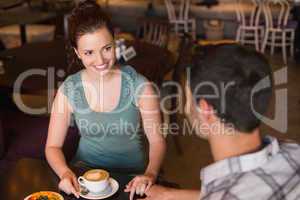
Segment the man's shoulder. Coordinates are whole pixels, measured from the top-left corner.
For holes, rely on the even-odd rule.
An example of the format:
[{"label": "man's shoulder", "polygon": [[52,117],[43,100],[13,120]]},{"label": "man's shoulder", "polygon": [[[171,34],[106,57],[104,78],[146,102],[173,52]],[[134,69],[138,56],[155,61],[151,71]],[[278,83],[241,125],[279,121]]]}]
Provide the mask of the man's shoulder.
[{"label": "man's shoulder", "polygon": [[229,176],[219,180],[215,180],[214,182],[207,186],[206,194],[202,196],[201,200],[238,200],[267,199],[273,199],[277,200],[282,199],[298,199],[295,197],[300,197],[300,176],[299,172],[300,166],[295,163],[291,164],[285,162],[275,166],[274,165],[272,169],[268,167],[263,167],[253,170]]},{"label": "man's shoulder", "polygon": [[[202,189],[205,195],[202,199],[249,199],[257,199],[258,197],[261,199],[298,199],[295,197],[300,197],[300,159],[299,161],[300,153],[300,145],[293,141],[278,141],[273,138],[264,149],[252,155],[244,155],[238,159],[230,160],[220,167],[220,166],[214,170],[224,169],[225,171],[227,165],[229,173],[224,173],[224,175],[209,182],[206,182]],[[237,165],[227,164],[229,163],[233,163],[233,161],[239,161]],[[213,171],[217,174],[217,171]]]},{"label": "man's shoulder", "polygon": [[[298,171],[298,174],[300,170],[300,145],[297,143],[293,142],[289,141],[291,142],[280,142],[280,150],[278,154],[277,165],[278,166],[282,166],[283,163],[287,163],[285,164],[288,165],[292,172]],[[298,175],[299,177],[299,173]]]},{"label": "man's shoulder", "polygon": [[[265,192],[264,184],[261,184],[261,179],[257,178],[253,170],[249,172],[246,172],[234,174],[231,175],[214,181],[207,186],[207,190],[206,194],[200,199],[210,200],[208,199],[217,200],[224,200],[228,199],[233,200],[238,199],[236,200],[243,199],[257,199],[257,197],[259,197],[264,196],[266,191]],[[260,185],[261,187],[258,186]]]},{"label": "man's shoulder", "polygon": [[287,181],[286,179],[286,184],[279,184],[273,179],[274,177],[269,176],[252,178],[248,179],[247,176],[239,181],[235,184],[231,186],[219,186],[201,196],[201,200],[245,200],[262,199],[266,199],[283,200],[281,199],[292,200],[299,199],[300,195],[300,180],[295,173],[292,177],[291,175]]},{"label": "man's shoulder", "polygon": [[280,147],[283,151],[288,152],[293,154],[296,153],[294,154],[299,154],[300,152],[300,144],[293,140],[279,140]]}]

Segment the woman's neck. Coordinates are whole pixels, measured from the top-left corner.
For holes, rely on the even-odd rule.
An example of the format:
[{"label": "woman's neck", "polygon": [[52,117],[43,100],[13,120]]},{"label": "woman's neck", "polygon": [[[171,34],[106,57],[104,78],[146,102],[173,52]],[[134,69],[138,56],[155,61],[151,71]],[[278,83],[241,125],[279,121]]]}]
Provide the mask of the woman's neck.
[{"label": "woman's neck", "polygon": [[118,68],[115,68],[111,69],[106,73],[102,75],[100,75],[97,73],[95,73],[85,70],[85,76],[87,81],[96,82],[108,82],[112,80],[119,72],[119,69]]}]

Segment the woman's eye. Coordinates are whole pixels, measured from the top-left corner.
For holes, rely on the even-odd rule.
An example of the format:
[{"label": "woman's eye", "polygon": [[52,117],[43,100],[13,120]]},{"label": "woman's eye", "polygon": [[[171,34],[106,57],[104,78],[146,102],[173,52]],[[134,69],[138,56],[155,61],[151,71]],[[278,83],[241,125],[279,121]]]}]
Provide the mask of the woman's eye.
[{"label": "woman's eye", "polygon": [[112,48],[112,46],[109,46],[105,48],[106,51],[110,51]]}]

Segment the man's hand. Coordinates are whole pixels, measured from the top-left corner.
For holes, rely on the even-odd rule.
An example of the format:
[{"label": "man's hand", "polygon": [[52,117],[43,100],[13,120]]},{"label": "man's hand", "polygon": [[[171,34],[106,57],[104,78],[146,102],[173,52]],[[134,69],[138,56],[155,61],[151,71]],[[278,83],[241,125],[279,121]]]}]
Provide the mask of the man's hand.
[{"label": "man's hand", "polygon": [[146,200],[189,200],[199,200],[200,198],[200,191],[198,190],[186,190],[169,188],[157,185],[153,185],[148,191],[146,191],[147,198],[143,199]]},{"label": "man's hand", "polygon": [[58,186],[59,186],[59,189],[63,191],[67,194],[72,194],[78,198],[79,198],[79,185],[77,181],[76,175],[71,171],[66,171],[62,176]]},{"label": "man's hand", "polygon": [[147,191],[146,192],[147,197],[144,199],[142,200],[170,200],[170,196],[169,193],[172,189],[165,187],[157,185],[154,185]]}]

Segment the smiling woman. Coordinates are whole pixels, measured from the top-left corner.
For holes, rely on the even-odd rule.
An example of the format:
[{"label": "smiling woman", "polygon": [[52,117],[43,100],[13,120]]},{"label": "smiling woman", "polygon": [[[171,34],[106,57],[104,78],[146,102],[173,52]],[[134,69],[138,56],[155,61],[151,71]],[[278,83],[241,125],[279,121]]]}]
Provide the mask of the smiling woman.
[{"label": "smiling woman", "polygon": [[[77,152],[73,160],[73,164],[83,163],[91,168],[117,169],[134,174],[141,174],[130,182],[126,190],[132,194],[137,193],[143,194],[146,188],[155,182],[158,173],[165,153],[165,143],[160,130],[160,116],[158,99],[148,80],[137,72],[130,66],[121,66],[116,63],[115,48],[112,27],[109,19],[95,1],[89,0],[80,3],[73,11],[69,18],[69,41],[76,56],[80,61],[83,69],[67,78],[59,89],[54,101],[52,111],[46,147],[46,156],[50,165],[60,178],[59,188],[67,193],[72,193],[78,197],[78,185],[76,177],[67,164],[61,151],[66,135],[66,131],[72,120],[76,122],[81,136]],[[144,137],[141,128],[140,120],[143,124],[143,127],[147,127],[144,131],[149,144],[149,156],[145,155]]]}]

